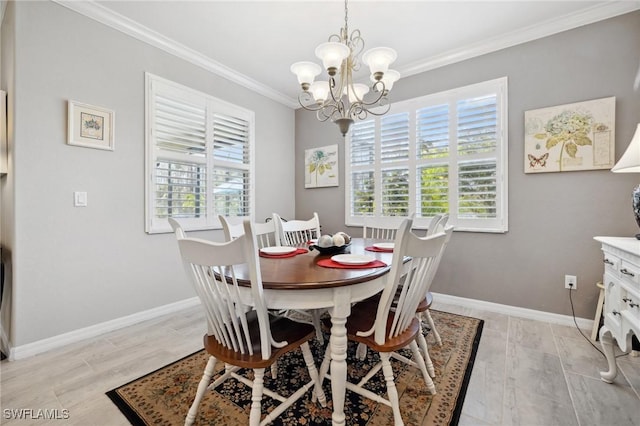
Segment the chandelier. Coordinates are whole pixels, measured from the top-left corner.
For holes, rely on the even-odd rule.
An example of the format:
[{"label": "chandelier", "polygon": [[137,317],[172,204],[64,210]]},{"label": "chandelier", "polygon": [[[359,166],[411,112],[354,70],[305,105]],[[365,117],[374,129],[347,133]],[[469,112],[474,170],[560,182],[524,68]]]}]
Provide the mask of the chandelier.
[{"label": "chandelier", "polygon": [[396,60],[397,55],[394,49],[383,47],[371,48],[362,55],[362,62],[370,68],[371,86],[353,81],[353,74],[360,69],[360,54],[364,49],[364,41],[358,29],[349,34],[348,29],[348,6],[345,0],[345,20],[339,34],[330,35],[328,42],[320,44],[315,51],[316,56],[322,60],[323,66],[328,75],[328,81],[313,81],[322,71],[320,66],[312,62],[296,62],[291,67],[291,71],[297,75],[302,90],[297,99],[304,109],[315,112],[319,121],[331,120],[338,125],[344,137],[355,119],[364,120],[368,114],[383,115],[389,111],[388,94],[394,84],[400,77],[400,73],[387,67]]}]

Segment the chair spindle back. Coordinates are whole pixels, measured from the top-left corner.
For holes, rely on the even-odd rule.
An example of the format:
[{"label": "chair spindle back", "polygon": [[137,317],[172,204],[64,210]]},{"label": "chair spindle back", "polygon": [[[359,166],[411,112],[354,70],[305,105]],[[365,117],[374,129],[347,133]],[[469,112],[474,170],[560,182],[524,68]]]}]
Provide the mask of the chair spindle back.
[{"label": "chair spindle back", "polygon": [[[262,223],[253,222],[254,232],[258,248],[262,248],[277,245],[275,232],[276,228],[273,221]],[[243,222],[234,223],[233,219],[220,215],[218,217],[222,225],[225,236],[225,241],[229,241],[238,237],[244,234]]]},{"label": "chair spindle back", "polygon": [[[223,244],[195,238],[185,238],[177,229],[176,234],[185,269],[205,310],[208,327],[208,334],[225,347],[236,352],[253,355],[256,348],[260,348],[262,359],[268,359],[271,354],[272,339],[268,315],[262,296],[262,286],[256,241],[252,224],[248,220],[243,223],[244,234]],[[240,288],[233,270],[243,264],[250,270],[251,288]],[[248,321],[255,321],[257,316],[261,336],[250,336]],[[250,311],[247,305],[254,306]]]},{"label": "chair spindle back", "polygon": [[[408,218],[403,220],[398,230],[394,245],[394,251],[391,271],[388,275],[388,280],[383,291],[378,307],[374,329],[376,342],[382,344],[385,340],[401,334],[415,320],[416,310],[420,302],[428,291],[436,271],[438,257],[443,249],[447,236],[443,231],[428,237],[419,237],[411,232],[412,219]],[[393,322],[388,336],[384,336],[389,315],[393,307]],[[403,263],[405,257],[410,257],[410,261]],[[399,296],[395,295],[399,290]]]},{"label": "chair spindle back", "polygon": [[363,238],[368,239],[395,240],[397,232],[402,222],[407,217],[399,216],[392,216],[388,217],[365,217],[363,224]]},{"label": "chair spindle back", "polygon": [[320,238],[321,232],[318,214],[314,212],[314,216],[308,220],[294,220],[284,221],[277,213],[273,213],[273,221],[276,226],[276,239],[277,245],[292,246],[296,246],[304,244],[311,240]]}]

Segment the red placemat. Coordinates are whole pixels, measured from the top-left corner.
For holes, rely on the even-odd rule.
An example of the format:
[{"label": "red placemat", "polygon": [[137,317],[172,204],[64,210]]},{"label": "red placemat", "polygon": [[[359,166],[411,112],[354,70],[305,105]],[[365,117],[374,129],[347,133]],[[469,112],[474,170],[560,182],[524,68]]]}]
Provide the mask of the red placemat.
[{"label": "red placemat", "polygon": [[384,249],[378,248],[374,246],[368,246],[370,247],[366,247],[365,250],[375,252],[385,252],[389,253],[393,252],[393,249]]},{"label": "red placemat", "polygon": [[260,257],[271,258],[284,258],[293,257],[297,255],[302,254],[308,253],[308,250],[303,248],[299,248],[294,251],[290,253],[276,255],[263,253],[264,252],[259,251],[259,255]]},{"label": "red placemat", "polygon": [[386,267],[387,264],[379,260],[375,260],[370,263],[362,265],[347,265],[336,262],[329,258],[327,259],[320,259],[317,263],[319,266],[331,268],[356,269],[366,269],[371,268]]}]

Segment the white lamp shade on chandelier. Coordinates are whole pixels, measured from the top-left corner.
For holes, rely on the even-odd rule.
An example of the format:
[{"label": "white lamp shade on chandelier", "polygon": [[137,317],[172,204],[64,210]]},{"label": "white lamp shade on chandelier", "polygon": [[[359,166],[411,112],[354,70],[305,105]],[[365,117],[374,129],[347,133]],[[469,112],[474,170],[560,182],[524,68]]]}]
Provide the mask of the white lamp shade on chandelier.
[{"label": "white lamp shade on chandelier", "polygon": [[329,96],[330,90],[328,81],[317,81],[312,83],[309,89],[313,96],[316,101],[321,103],[327,100]]},{"label": "white lamp shade on chandelier", "polygon": [[331,75],[339,70],[343,61],[349,56],[351,52],[348,46],[342,43],[336,42],[327,42],[318,46],[315,51],[316,56],[321,59],[325,70]]},{"label": "white lamp shade on chandelier", "polygon": [[362,57],[362,61],[370,68],[371,75],[375,77],[378,73],[382,75],[388,71],[389,65],[397,59],[397,53],[393,49],[385,47],[376,47],[378,48],[373,48],[365,52]]},{"label": "white lamp shade on chandelier", "polygon": [[298,62],[290,66],[291,71],[297,75],[299,84],[303,86],[312,84],[316,76],[320,74],[322,70],[320,66],[312,62]]},{"label": "white lamp shade on chandelier", "polygon": [[[399,80],[400,76],[399,72],[395,70],[387,70],[384,74],[381,80],[384,84],[385,86],[385,90],[390,91],[392,88],[394,83]],[[370,78],[373,83],[377,81],[374,77],[373,73]]]},{"label": "white lamp shade on chandelier", "polygon": [[[329,41],[321,44],[315,50],[315,54],[322,62],[322,68],[311,62],[298,62],[291,65],[291,70],[297,77],[302,90],[298,97],[300,105],[305,109],[316,112],[318,120],[324,121],[331,120],[339,126],[341,132],[344,136],[355,119],[365,119],[369,114],[382,115],[390,110],[388,95],[394,84],[400,77],[400,73],[388,68],[397,58],[396,50],[386,47],[378,47],[367,50],[362,56],[362,63],[369,66],[371,85],[355,83],[353,74],[360,69],[359,55],[364,49],[364,42],[358,29],[349,34],[348,25],[347,1],[345,1],[345,24],[340,33],[329,36]],[[328,81],[313,81],[323,70],[328,74]]]},{"label": "white lamp shade on chandelier", "polygon": [[348,95],[349,103],[353,103],[363,99],[365,95],[369,92],[369,87],[364,84],[355,83],[357,84],[350,85],[344,88],[343,94]]}]

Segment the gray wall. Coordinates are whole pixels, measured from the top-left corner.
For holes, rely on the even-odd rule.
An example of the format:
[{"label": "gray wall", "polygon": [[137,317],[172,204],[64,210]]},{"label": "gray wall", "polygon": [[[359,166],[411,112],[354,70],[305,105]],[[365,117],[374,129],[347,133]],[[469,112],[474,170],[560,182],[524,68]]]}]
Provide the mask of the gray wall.
[{"label": "gray wall", "polygon": [[[3,87],[16,102],[13,106],[14,126],[10,142],[12,169],[7,181],[13,187],[3,193],[2,217],[10,229],[2,234],[13,268],[13,314],[12,345],[18,346],[192,297],[193,293],[184,276],[173,234],[147,235],[144,229],[144,71],[150,72],[252,110],[256,112],[257,177],[257,218],[262,220],[276,210],[287,216],[293,215],[294,113],[291,109],[56,4],[49,2],[11,2],[3,27],[3,40],[15,40],[15,86],[3,78]],[[115,152],[109,152],[66,145],[67,103],[69,99],[113,109],[115,113]],[[88,208],[73,208],[73,191],[88,191]],[[221,231],[200,232],[201,237],[223,240]],[[3,61],[2,75],[12,75],[12,64]],[[3,57],[14,54],[3,50]]]},{"label": "gray wall", "polygon": [[[392,100],[399,101],[504,76],[508,76],[509,128],[509,233],[501,234],[455,232],[431,289],[435,292],[555,313],[571,315],[571,309],[567,291],[564,287],[564,274],[578,275],[578,290],[572,293],[577,317],[593,318],[597,297],[595,282],[602,277],[603,268],[600,247],[592,238],[597,235],[630,236],[638,232],[631,209],[631,191],[640,178],[633,174],[615,174],[608,171],[589,171],[525,175],[523,169],[523,111],[612,96],[616,96],[616,158],[620,157],[629,143],[640,119],[640,92],[633,90],[633,83],[640,61],[640,11],[628,14],[403,79],[394,85]],[[360,236],[360,229],[347,228],[344,223],[344,145],[336,126],[330,123],[319,123],[312,112],[297,110],[296,118],[296,216],[303,219],[318,211],[324,231],[333,232],[341,230]],[[341,182],[338,188],[304,189],[304,149],[339,143]]]}]

